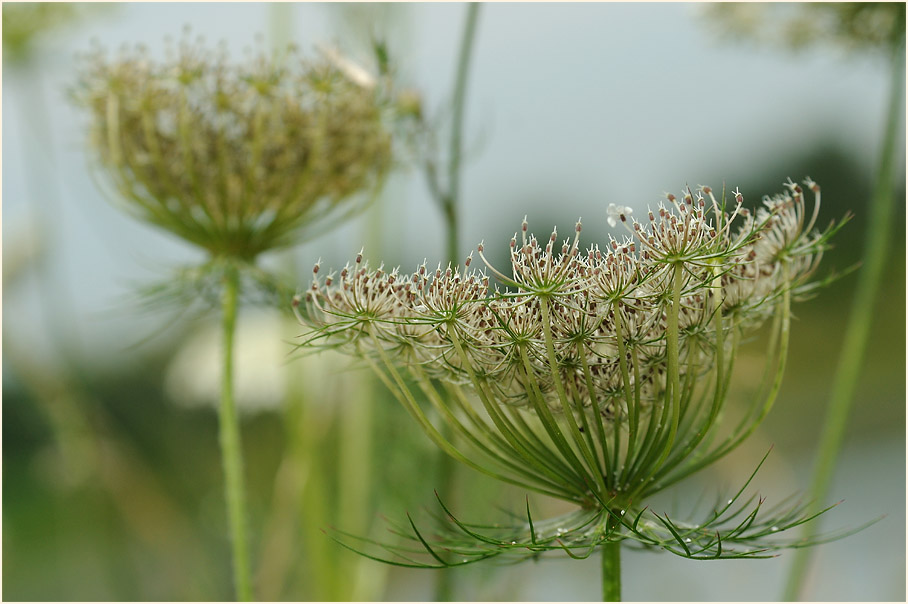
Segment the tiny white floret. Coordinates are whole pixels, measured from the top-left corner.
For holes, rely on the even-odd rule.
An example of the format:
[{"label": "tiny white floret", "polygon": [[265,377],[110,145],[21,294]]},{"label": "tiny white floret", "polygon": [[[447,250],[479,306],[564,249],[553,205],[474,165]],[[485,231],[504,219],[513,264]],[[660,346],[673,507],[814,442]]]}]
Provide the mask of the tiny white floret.
[{"label": "tiny white floret", "polygon": [[633,212],[632,208],[610,203],[607,209],[607,221],[609,225],[613,227],[616,226],[619,221],[621,222],[625,221],[626,217],[631,215]]}]

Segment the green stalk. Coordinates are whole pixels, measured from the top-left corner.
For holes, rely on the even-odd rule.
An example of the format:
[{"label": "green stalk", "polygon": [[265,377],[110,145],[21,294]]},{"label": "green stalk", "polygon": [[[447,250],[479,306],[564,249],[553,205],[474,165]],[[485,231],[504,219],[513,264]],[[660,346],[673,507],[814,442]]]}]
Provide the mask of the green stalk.
[{"label": "green stalk", "polygon": [[[683,272],[683,263],[677,262],[672,265],[672,297],[667,319],[666,340],[667,366],[666,389],[661,417],[652,433],[652,439],[648,447],[646,442],[650,440],[650,428],[648,427],[646,436],[631,470],[627,474],[628,485],[634,489],[627,496],[632,499],[640,493],[663,465],[671,452],[680,421],[681,409],[679,342],[679,319]],[[649,426],[656,418],[651,414]]]},{"label": "green stalk", "polygon": [[[683,264],[677,261],[672,267],[672,291],[671,304],[667,318],[666,341],[667,364],[666,393],[662,418],[666,420],[660,429],[657,424],[656,439],[640,467],[642,471],[649,467],[654,469],[648,471],[642,485],[646,483],[662,466],[670,453],[677,433],[680,420],[681,410],[679,347],[679,318],[683,271]],[[658,454],[658,458],[651,466],[649,461]],[[668,433],[662,438],[667,428]],[[662,451],[658,453],[661,445]]]},{"label": "green stalk", "polygon": [[621,602],[621,578],[620,551],[621,543],[620,542],[608,542],[602,546],[602,586],[603,602]]},{"label": "green stalk", "polygon": [[[668,319],[667,334],[667,347],[668,369],[672,387],[672,403],[673,407],[672,422],[667,445],[666,454],[670,451],[679,423],[681,411],[680,371],[679,330],[679,316],[683,267],[681,263],[674,263],[672,303]],[[661,465],[665,457],[664,453],[657,465]]]},{"label": "green stalk", "polygon": [[[902,96],[904,89],[904,44],[898,44],[892,59],[892,82],[879,167],[871,204],[871,215],[868,220],[863,265],[859,278],[832,388],[832,393],[818,450],[810,493],[814,512],[819,511],[827,496],[834,469],[842,444],[848,417],[865,357],[876,299],[889,248],[892,230],[894,190],[894,173],[897,157],[897,141],[900,118],[904,111]],[[796,551],[784,593],[784,600],[791,601],[797,599],[802,591],[811,554],[811,548],[802,548]],[[816,535],[819,522],[804,524],[803,537],[808,540]]]},{"label": "green stalk", "polygon": [[220,432],[219,436],[225,482],[225,495],[232,548],[235,592],[238,601],[251,601],[252,597],[245,525],[245,493],[243,475],[243,466],[239,425],[233,394],[233,352],[239,288],[239,277],[236,267],[230,266],[226,272],[222,302],[223,344],[223,368],[219,416]]},{"label": "green stalk", "polygon": [[458,210],[460,183],[460,169],[463,150],[462,145],[467,77],[469,72],[472,50],[480,4],[475,2],[467,4],[467,13],[460,47],[453,98],[452,131],[449,152],[448,177],[449,189],[441,200],[447,228],[447,254],[449,261],[455,262],[458,254],[459,216]]},{"label": "green stalk", "polygon": [[324,486],[331,483],[331,472],[336,466],[333,452],[329,449],[328,444],[334,436],[331,427],[331,420],[319,416],[313,401],[298,391],[290,396],[296,396],[300,418],[295,424],[295,445],[299,449],[294,453],[304,471],[304,481],[300,504],[296,509],[301,528],[296,534],[299,545],[308,564],[304,571],[298,576],[296,587],[302,588],[305,599],[313,601],[321,600],[325,601],[337,598],[339,552],[325,535],[323,530],[325,525],[335,520],[332,514],[334,507],[333,492]]},{"label": "green stalk", "polygon": [[[551,377],[561,403],[564,417],[570,434],[576,448],[588,466],[584,468],[582,462],[578,460],[578,469],[595,495],[597,486],[602,497],[606,496],[607,488],[604,478],[598,470],[597,464],[594,458],[595,453],[585,443],[574,418],[558,368],[558,363],[555,352],[551,324],[551,315],[549,309],[549,299],[545,296],[539,297],[545,343]],[[570,449],[569,441],[565,440],[566,446]],[[540,398],[543,407],[547,404]]]},{"label": "green stalk", "polygon": [[[338,518],[344,519],[353,533],[364,534],[368,532],[368,505],[372,488],[371,479],[373,470],[371,466],[372,414],[374,403],[370,396],[368,385],[363,383],[358,376],[350,376],[356,382],[354,396],[340,407],[339,439],[342,444],[339,448],[338,457],[339,482],[338,487]],[[362,600],[361,595],[364,587],[357,579],[356,573],[334,572],[341,582],[335,593],[343,599],[353,601]],[[342,568],[354,569],[366,559],[344,550],[341,554],[344,561]]]},{"label": "green stalk", "polygon": [[[459,199],[463,128],[467,80],[480,4],[474,2],[468,4],[466,18],[459,53],[453,97],[452,131],[450,143],[448,171],[449,188],[447,194],[440,199],[444,215],[446,230],[446,250],[448,261],[452,264],[457,263],[459,234]],[[456,469],[450,456],[441,453],[437,463],[438,479],[443,488],[449,495],[456,492]],[[439,572],[436,577],[434,599],[438,601],[451,601],[453,597],[453,588],[450,574],[446,569]],[[444,437],[453,436],[445,430]]]},{"label": "green stalk", "polygon": [[[639,408],[636,404],[630,382],[630,374],[628,369],[620,309],[620,304],[616,301],[613,305],[613,311],[615,318],[615,331],[619,357],[619,362],[625,393],[625,398],[628,416],[628,431],[627,448],[624,467],[621,471],[621,475],[619,484],[627,481],[637,437],[637,412]],[[614,428],[616,432],[621,431],[617,421]]]}]

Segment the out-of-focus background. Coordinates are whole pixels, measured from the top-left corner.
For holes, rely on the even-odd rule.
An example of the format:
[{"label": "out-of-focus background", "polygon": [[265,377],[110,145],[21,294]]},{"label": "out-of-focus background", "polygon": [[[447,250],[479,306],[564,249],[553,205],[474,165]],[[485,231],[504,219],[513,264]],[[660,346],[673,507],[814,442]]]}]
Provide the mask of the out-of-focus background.
[{"label": "out-of-focus background", "polygon": [[[71,4],[58,15],[3,5],[3,597],[12,600],[217,600],[232,597],[215,415],[217,338],[210,320],[147,310],[134,290],[201,256],[177,239],[130,219],[99,193],[86,143],[87,117],[68,102],[77,52],[87,51],[93,38],[109,49],[141,43],[161,57],[166,36],[179,38],[184,25],[241,58],[244,48],[290,41],[310,52],[316,43],[333,43],[368,65],[370,33],[387,39],[400,84],[420,91],[426,112],[445,121],[465,5]],[[814,177],[823,187],[822,221],[854,213],[822,268],[844,270],[859,259],[884,120],[890,68],[884,55],[818,43],[793,53],[779,45],[737,42],[700,4],[492,4],[481,8],[467,98],[460,251],[464,257],[481,239],[499,260],[525,213],[533,231],[568,230],[582,216],[587,243],[607,237],[605,209],[610,202],[644,209],[688,185],[739,186],[749,206],[779,189],[786,178]],[[259,599],[432,599],[435,572],[394,569],[348,554],[323,534],[324,526],[390,540],[381,513],[395,520],[433,505],[435,449],[379,384],[341,358],[288,359],[297,328],[274,309],[249,309],[240,316],[238,374],[256,588]],[[872,328],[872,338],[829,501],[845,500],[822,520],[825,529],[856,526],[881,515],[886,518],[856,535],[817,549],[806,597],[817,600],[905,600],[905,193],[898,187],[896,223],[873,226],[896,231]],[[754,484],[772,502],[806,489],[856,278],[852,273],[795,309],[790,361],[781,395],[769,419],[741,449],[664,499],[685,511],[700,495],[739,486],[772,443],[776,446]],[[266,261],[305,287],[312,262],[339,268],[366,243],[368,257],[407,267],[443,259],[443,223],[417,168],[401,166],[370,211],[339,229]],[[699,563],[660,553],[633,551],[624,556],[624,597],[637,600],[772,600],[780,597],[791,555],[766,560]],[[482,565],[453,571],[454,598],[468,600],[593,600],[599,597],[599,562],[555,558],[516,566]],[[479,521],[495,520],[498,504],[520,510],[525,494],[484,481],[464,467],[447,498],[463,518]],[[762,355],[757,344],[742,352],[735,381],[740,399],[759,376]],[[539,509],[556,514],[563,506],[538,499]],[[899,132],[899,164],[904,164],[904,136]]]}]

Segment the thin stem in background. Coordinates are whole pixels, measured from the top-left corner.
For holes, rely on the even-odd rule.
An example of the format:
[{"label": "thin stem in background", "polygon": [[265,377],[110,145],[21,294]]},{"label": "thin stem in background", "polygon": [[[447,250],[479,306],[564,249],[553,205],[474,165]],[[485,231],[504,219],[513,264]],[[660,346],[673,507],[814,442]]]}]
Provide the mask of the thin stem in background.
[{"label": "thin stem in background", "polygon": [[465,109],[466,88],[480,4],[475,2],[467,4],[467,11],[457,66],[453,100],[452,130],[450,144],[448,170],[448,190],[440,200],[445,217],[447,232],[447,254],[449,261],[453,263],[458,260],[459,212],[459,201],[462,153],[463,126]]},{"label": "thin stem in background", "polygon": [[292,429],[295,435],[292,444],[295,450],[293,454],[300,467],[305,468],[306,479],[302,489],[300,505],[296,510],[301,527],[298,535],[307,565],[305,571],[298,578],[292,598],[305,594],[305,599],[313,601],[327,601],[343,599],[337,596],[339,550],[322,532],[327,523],[336,523],[335,517],[331,514],[332,492],[328,487],[334,467],[326,458],[331,452],[327,444],[337,437],[332,433],[330,419],[321,417],[316,407],[317,401],[305,396],[303,384],[299,383],[289,394],[290,405],[294,407]]},{"label": "thin stem in background", "polygon": [[[30,56],[12,72],[18,72],[23,87],[10,87],[17,95],[21,128],[20,139],[23,153],[25,174],[24,190],[27,196],[32,235],[39,238],[39,245],[48,247],[44,252],[48,257],[61,250],[63,203],[56,158],[53,124],[48,110],[43,73],[46,67],[39,58]],[[62,299],[74,299],[69,270],[54,271],[50,261],[41,261],[30,267],[37,279],[42,325],[53,345],[60,351],[66,365],[73,365],[72,360],[81,358],[79,324],[70,313],[53,302]],[[73,367],[74,373],[82,373],[79,368]],[[31,159],[38,156],[42,159]]]},{"label": "thin stem in background", "polygon": [[[288,376],[284,413],[286,450],[275,480],[275,505],[269,518],[268,545],[258,563],[257,596],[263,600],[281,600],[288,589],[290,598],[304,598],[312,601],[351,600],[356,584],[348,570],[355,564],[348,561],[340,562],[346,553],[338,550],[324,534],[324,528],[336,524],[338,518],[349,519],[349,506],[362,507],[369,498],[358,495],[352,503],[344,493],[358,477],[345,471],[350,461],[337,462],[337,455],[325,444],[338,437],[332,428],[332,420],[317,411],[319,401],[310,399],[311,389],[307,389],[308,372],[297,371]],[[284,57],[297,34],[294,25],[295,12],[293,3],[271,3],[268,7],[268,34],[272,51],[276,57]],[[351,451],[359,451],[359,444],[341,431],[339,450],[342,458]],[[282,262],[287,274],[299,274],[294,255],[289,251],[283,255]],[[332,507],[333,494],[327,487],[331,482],[331,473],[336,475],[340,506]],[[307,563],[306,572],[298,572],[300,553]],[[349,413],[347,404],[354,401],[344,401],[342,413]],[[368,472],[371,466],[365,461],[363,471]],[[304,358],[301,363],[310,363],[314,359]],[[358,522],[360,513],[352,513]]]},{"label": "thin stem in background", "polygon": [[610,542],[602,545],[602,594],[603,602],[621,602],[621,585],[620,542]]},{"label": "thin stem in background", "polygon": [[[371,394],[374,378],[360,375],[350,376],[352,395],[347,400],[339,401],[338,436],[341,444],[338,451],[337,467],[338,475],[337,518],[343,519],[351,532],[366,534],[369,529],[369,511],[368,506],[373,488],[371,478],[374,472],[372,453],[374,399]],[[361,582],[359,569],[364,564],[373,564],[370,560],[343,549],[339,553],[346,571],[336,572],[342,583],[338,585],[337,595],[350,601],[360,601],[374,597]]]},{"label": "thin stem in background", "polygon": [[245,493],[239,423],[233,395],[233,351],[238,302],[239,276],[236,267],[229,266],[225,276],[222,305],[223,343],[223,367],[219,415],[220,443],[225,483],[225,495],[233,558],[234,582],[237,600],[251,601],[252,597],[245,520]]},{"label": "thin stem in background", "polygon": [[[864,258],[838,364],[829,405],[818,451],[810,494],[814,511],[819,511],[827,497],[834,469],[843,441],[846,424],[865,357],[875,304],[892,234],[894,187],[893,175],[897,157],[897,144],[899,120],[905,110],[902,98],[905,84],[904,43],[898,45],[892,59],[892,81],[879,168],[867,226]],[[798,599],[803,590],[807,568],[813,551],[810,547],[796,550],[785,589],[783,600],[790,601]],[[817,534],[819,521],[804,524],[804,539],[811,539]]]},{"label": "thin stem in background", "polygon": [[[458,263],[460,185],[466,91],[480,3],[468,3],[456,72],[456,76],[452,102],[453,106],[452,127],[449,151],[448,170],[448,190],[444,193],[433,187],[433,192],[440,193],[437,200],[441,206],[446,227],[446,251],[447,259],[452,265]],[[456,491],[456,470],[453,459],[442,451],[437,463],[438,479],[444,492],[450,493]],[[450,570],[444,569],[437,573],[434,588],[434,601],[451,601],[453,593]],[[447,433],[443,435],[447,438],[453,436]]]}]

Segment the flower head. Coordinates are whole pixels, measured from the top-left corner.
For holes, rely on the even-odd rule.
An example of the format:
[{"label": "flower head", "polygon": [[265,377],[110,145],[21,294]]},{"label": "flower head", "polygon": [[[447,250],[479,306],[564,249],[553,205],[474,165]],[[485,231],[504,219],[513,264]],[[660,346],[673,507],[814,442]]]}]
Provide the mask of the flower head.
[{"label": "flower head", "polygon": [[[422,265],[409,276],[382,266],[372,270],[360,255],[337,275],[319,278],[319,270],[305,298],[305,323],[316,326],[316,338],[380,360],[381,352],[417,364],[430,376],[467,385],[477,393],[492,386],[509,402],[532,408],[537,391],[553,410],[596,407],[624,409],[611,418],[617,423],[635,411],[629,407],[659,407],[665,394],[667,320],[673,306],[679,314],[680,372],[708,373],[716,363],[716,351],[731,329],[756,327],[765,319],[782,293],[800,282],[812,271],[822,251],[816,234],[802,233],[804,198],[799,192],[766,199],[756,218],[749,214],[735,230],[729,223],[741,214],[739,204],[731,215],[711,216],[699,206],[675,202],[669,210],[663,206],[646,227],[635,222],[632,238],[579,252],[580,223],[573,238],[559,244],[555,232],[542,243],[522,229],[520,245],[512,238],[510,277],[488,267],[513,289],[491,291],[485,270],[440,266],[433,272]],[[624,398],[621,356],[635,371],[627,377],[627,387],[643,389],[631,402]],[[561,381],[570,404],[564,409],[553,381]],[[720,308],[734,327],[715,321]],[[684,262],[684,270],[674,276],[671,263]],[[677,300],[672,300],[674,286],[679,285]],[[549,358],[547,347],[555,349],[554,359]]]},{"label": "flower head", "polygon": [[[627,223],[628,209],[609,206],[610,218],[617,215],[630,236],[581,251],[579,222],[573,237],[560,242],[556,233],[541,241],[529,233],[525,222],[512,240],[509,275],[488,264],[482,243],[477,249],[486,269],[440,267],[433,274],[422,265],[411,275],[369,267],[360,260],[336,276],[316,277],[296,313],[309,330],[306,344],[335,346],[368,360],[441,448],[474,467],[506,481],[608,513],[637,506],[649,496],[724,455],[743,441],[770,409],[778,387],[767,388],[768,396],[750,410],[748,419],[718,438],[720,413],[728,391],[729,370],[741,338],[774,315],[770,377],[776,385],[784,367],[792,293],[802,288],[817,265],[831,231],[813,232],[820,187],[807,180],[816,202],[809,220],[801,187],[789,182],[787,192],[767,199],[755,214],[742,207],[743,196],[735,190],[733,203],[718,200],[709,186],[674,197],[648,214],[648,223]],[[455,448],[427,419],[401,373],[406,371],[444,418],[476,448]],[[441,396],[429,378],[437,379],[452,396]],[[475,396],[486,415],[480,417],[468,401]],[[490,288],[487,270],[502,283]]]},{"label": "flower head", "polygon": [[97,157],[118,192],[134,213],[217,255],[251,260],[263,251],[292,243],[301,228],[354,209],[355,192],[371,189],[381,178],[391,161],[390,137],[384,125],[382,101],[378,90],[351,79],[349,64],[338,68],[336,51],[330,60],[304,62],[292,49],[282,61],[259,55],[242,64],[229,63],[225,53],[185,41],[162,62],[152,60],[141,47],[109,60],[100,50],[87,57],[74,96],[91,114],[91,138]]}]

